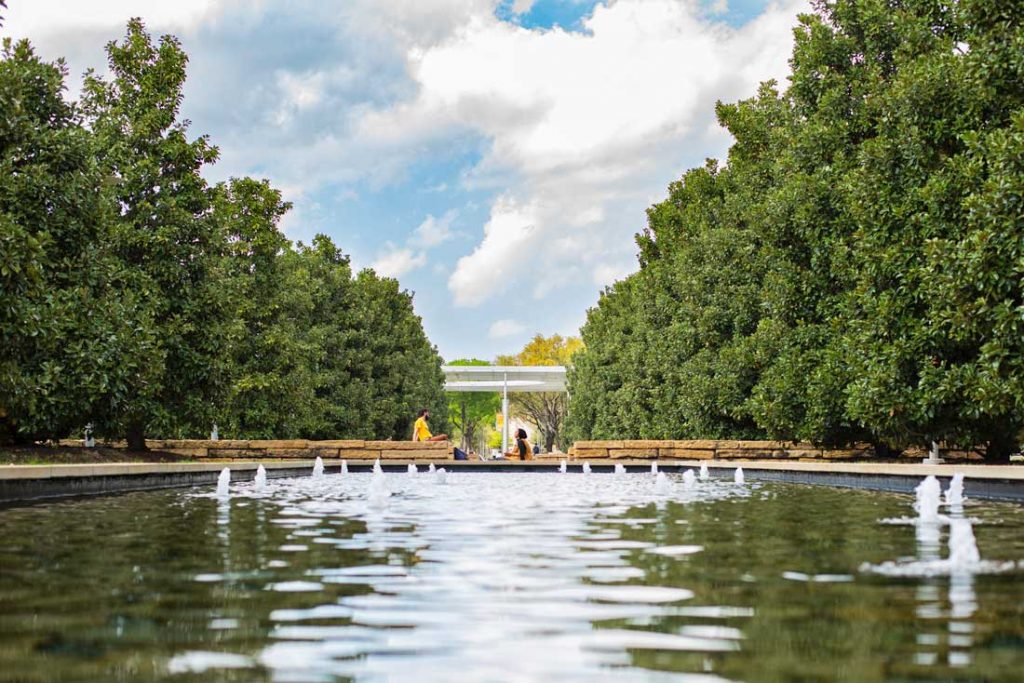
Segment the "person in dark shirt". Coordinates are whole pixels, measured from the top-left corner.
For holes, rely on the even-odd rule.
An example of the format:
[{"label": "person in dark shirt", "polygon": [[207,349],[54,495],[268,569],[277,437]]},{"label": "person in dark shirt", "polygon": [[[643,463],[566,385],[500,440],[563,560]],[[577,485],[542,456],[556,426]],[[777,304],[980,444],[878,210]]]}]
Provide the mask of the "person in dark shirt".
[{"label": "person in dark shirt", "polygon": [[533,451],[531,446],[527,439],[527,434],[524,429],[520,428],[516,430],[516,441],[514,449],[505,453],[505,457],[510,459],[531,460],[533,457]]}]

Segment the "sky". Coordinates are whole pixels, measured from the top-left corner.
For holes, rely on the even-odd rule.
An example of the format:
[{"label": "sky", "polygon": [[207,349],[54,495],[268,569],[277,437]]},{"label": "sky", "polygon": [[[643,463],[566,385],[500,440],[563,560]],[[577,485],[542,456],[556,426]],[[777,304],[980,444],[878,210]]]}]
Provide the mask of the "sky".
[{"label": "sky", "polygon": [[765,79],[785,84],[796,16],[809,8],[807,0],[346,0],[332,2],[293,0],[10,0],[0,35],[30,39],[45,60],[67,59],[70,97],[77,97],[86,68],[107,71],[103,45],[124,35],[126,19],[140,15],[153,35],[174,34],[190,57],[182,115],[191,121],[191,135],[207,134],[220,150],[220,160],[204,173],[211,182],[247,175],[269,179],[295,206],[279,226],[290,240],[308,242],[317,233],[328,234],[359,268],[372,267],[410,290],[428,335],[446,360],[468,357],[487,359],[519,350],[535,333],[576,335],[603,288],[637,269],[634,235],[645,227],[645,208],[666,197],[668,184],[709,157],[723,158],[731,138],[714,120],[714,102],[748,98]]}]

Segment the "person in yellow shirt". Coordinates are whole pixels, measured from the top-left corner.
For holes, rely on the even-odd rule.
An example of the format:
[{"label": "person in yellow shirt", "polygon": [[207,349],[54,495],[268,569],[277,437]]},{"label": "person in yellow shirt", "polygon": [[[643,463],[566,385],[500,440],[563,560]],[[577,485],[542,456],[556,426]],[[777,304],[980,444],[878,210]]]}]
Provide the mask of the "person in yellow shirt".
[{"label": "person in yellow shirt", "polygon": [[429,409],[422,409],[419,413],[419,415],[414,424],[412,439],[414,441],[424,441],[429,442],[446,441],[448,438],[446,434],[432,435],[427,424],[429,417]]}]

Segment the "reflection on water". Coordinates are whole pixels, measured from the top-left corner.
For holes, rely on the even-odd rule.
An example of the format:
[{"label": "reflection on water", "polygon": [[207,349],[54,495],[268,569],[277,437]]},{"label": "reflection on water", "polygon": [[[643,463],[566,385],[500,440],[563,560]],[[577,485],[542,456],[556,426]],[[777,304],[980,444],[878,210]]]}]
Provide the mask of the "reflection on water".
[{"label": "reflection on water", "polygon": [[[933,665],[940,661],[940,655],[944,652],[945,663],[950,667],[968,667],[972,660],[971,650],[974,643],[972,635],[974,628],[970,620],[977,610],[976,595],[974,590],[975,574],[968,569],[954,567],[948,578],[922,577],[917,592],[919,604],[916,612],[921,620],[921,630],[917,637],[919,651],[915,653],[914,662],[920,665]],[[918,560],[922,562],[933,562],[941,559],[943,525],[936,521],[918,524],[916,530]],[[963,519],[963,505],[957,504],[950,507],[949,513],[953,520]]]},{"label": "reflection on water", "polygon": [[[370,474],[330,475],[232,486],[231,498],[180,489],[0,510],[0,675],[23,681],[122,679],[326,681],[343,680],[534,681],[561,680],[1015,680],[1024,660],[1020,574],[980,575],[964,572],[921,578],[864,575],[857,570],[863,562],[941,559],[946,528],[939,523],[902,527],[877,522],[911,512],[908,497],[793,485],[684,480],[678,471],[666,475],[450,473],[442,485],[435,474],[404,472],[374,482]],[[1016,506],[967,502],[984,558],[1024,558],[1023,511]]]}]

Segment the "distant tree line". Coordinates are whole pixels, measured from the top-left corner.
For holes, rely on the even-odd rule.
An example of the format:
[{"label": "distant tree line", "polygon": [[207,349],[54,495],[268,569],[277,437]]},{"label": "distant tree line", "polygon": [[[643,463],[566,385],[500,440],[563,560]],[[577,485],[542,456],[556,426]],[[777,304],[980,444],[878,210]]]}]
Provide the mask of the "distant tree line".
[{"label": "distant tree line", "polygon": [[[509,392],[509,415],[533,425],[533,434],[528,432],[530,440],[548,452],[556,445],[564,449],[568,447],[564,430],[568,401],[564,392]],[[483,441],[494,439],[496,446],[501,444],[501,431],[492,428],[502,408],[500,392],[449,392],[449,423],[466,450],[474,449]],[[579,337],[564,337],[558,334],[546,337],[538,333],[518,353],[497,356],[493,364],[499,366],[545,366],[568,365],[572,357],[582,346]],[[478,359],[457,359],[448,364],[455,366],[491,366],[491,362]]]},{"label": "distant tree line", "polygon": [[206,137],[188,138],[188,122],[179,118],[187,59],[177,40],[169,35],[154,43],[139,20],[130,21],[124,40],[107,45],[110,78],[87,72],[80,102],[65,98],[66,66],[42,61],[27,42],[4,40],[0,64],[0,442],[25,442],[79,434],[91,422],[97,434],[127,438],[133,447],[144,447],[144,437],[200,437],[216,423],[223,435],[241,438],[408,438],[416,408],[431,407],[441,428],[447,413],[440,359],[413,310],[411,294],[370,270],[353,273],[348,259],[326,236],[317,236],[310,245],[291,244],[276,227],[290,207],[267,182],[243,177],[210,186],[201,174],[219,153]]},{"label": "distant tree line", "polygon": [[[570,445],[565,438],[564,425],[568,409],[568,396],[563,392],[518,392],[510,395],[510,403],[513,414],[523,418],[536,425],[538,433],[531,438],[549,453],[557,443],[564,450]],[[547,338],[540,334],[536,334],[517,354],[497,356],[496,365],[515,366],[568,366],[574,354],[583,347],[579,337],[563,337],[557,333]]]},{"label": "distant tree line", "polygon": [[1024,408],[1024,3],[995,0],[819,0],[796,28],[790,85],[783,93],[767,82],[751,100],[717,106],[718,119],[735,137],[725,165],[710,161],[670,185],[668,199],[648,209],[648,227],[638,236],[640,271],[606,289],[581,331],[586,350],[576,355],[571,375],[570,433],[577,438],[781,438],[832,444],[871,441],[883,452],[936,441],[981,450],[996,460],[1019,448]]},{"label": "distant tree line", "polygon": [[[476,451],[482,440],[487,438],[493,430],[496,414],[501,412],[501,398],[498,392],[448,392],[448,421],[454,435],[465,452]],[[447,364],[454,366],[487,366],[492,365],[487,360],[473,359],[456,359]]]}]

